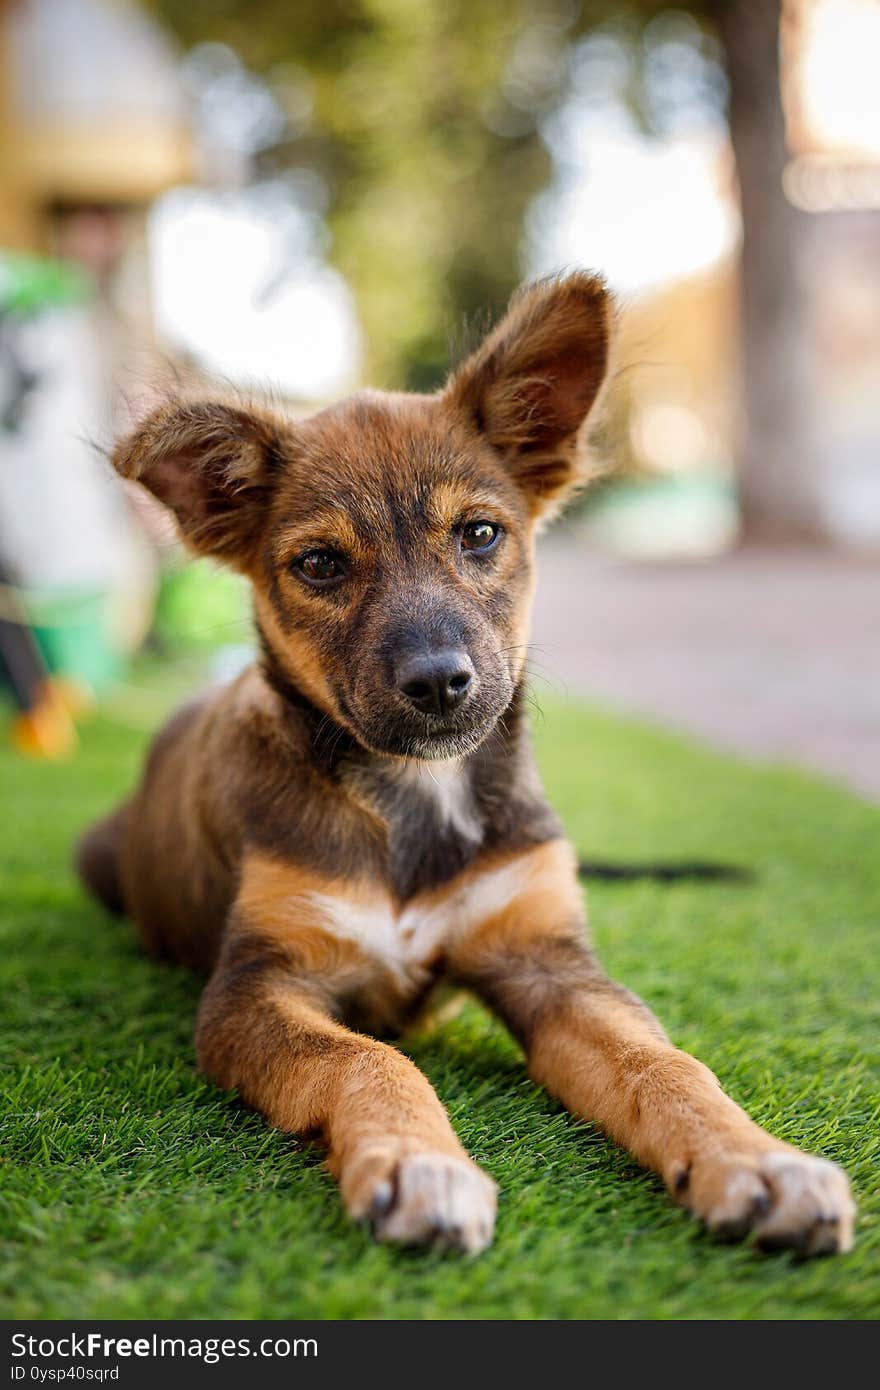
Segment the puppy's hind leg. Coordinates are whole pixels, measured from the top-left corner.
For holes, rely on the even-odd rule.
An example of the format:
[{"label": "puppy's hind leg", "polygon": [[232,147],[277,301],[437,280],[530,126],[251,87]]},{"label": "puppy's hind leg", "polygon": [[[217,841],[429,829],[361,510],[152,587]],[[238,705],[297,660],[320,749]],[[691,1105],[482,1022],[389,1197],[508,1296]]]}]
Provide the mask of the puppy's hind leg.
[{"label": "puppy's hind leg", "polygon": [[76,846],[74,860],[76,870],[85,887],[111,912],[117,915],[124,915],[126,908],[120,874],[120,861],[129,807],[125,804],[92,826],[82,835]]}]

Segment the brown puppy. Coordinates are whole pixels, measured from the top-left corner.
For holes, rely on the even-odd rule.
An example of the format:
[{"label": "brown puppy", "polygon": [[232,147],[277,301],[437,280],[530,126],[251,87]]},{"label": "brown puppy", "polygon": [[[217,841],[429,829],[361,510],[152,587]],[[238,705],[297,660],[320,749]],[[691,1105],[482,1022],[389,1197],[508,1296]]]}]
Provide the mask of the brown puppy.
[{"label": "brown puppy", "polygon": [[522,1044],[532,1077],[659,1173],[675,1198],[715,1231],[818,1254],[850,1245],[854,1212],[846,1178],[834,1164],[802,1154],[762,1131],[730,1100],[704,1065],[673,1047],[646,1005],[606,977],[587,943],[574,856],[544,798],[532,760],[521,706],[536,527],[582,478],[582,429],[606,374],[610,325],[609,301],[598,279],[578,274],[521,292],[496,330],[436,396],[361,394],[303,423],[217,401],[172,401],[149,417],[115,452],[115,467],[169,505],[192,549],[221,558],[248,576],[253,586],[263,659],[228,688],[187,707],[158,735],[134,798],[85,836],[78,853],[82,878],[108,906],[132,915],[148,947],[209,974],[195,1036],[200,1068],[284,1130],[322,1137],[351,1215],[372,1220],[379,1238],[408,1242],[441,1241],[474,1251],[490,1242],[495,1216],[495,1186],[465,1155],[429,1082],[401,1052],[357,1029],[388,1030],[411,1015],[441,973],[473,989],[498,1012]]}]

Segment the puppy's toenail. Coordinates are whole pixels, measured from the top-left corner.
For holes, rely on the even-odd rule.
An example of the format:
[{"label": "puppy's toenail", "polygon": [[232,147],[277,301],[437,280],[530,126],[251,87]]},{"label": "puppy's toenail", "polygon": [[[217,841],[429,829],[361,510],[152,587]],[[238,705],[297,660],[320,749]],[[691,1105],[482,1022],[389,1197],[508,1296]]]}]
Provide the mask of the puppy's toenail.
[{"label": "puppy's toenail", "polygon": [[371,1202],[369,1214],[373,1220],[387,1214],[393,1202],[393,1190],[391,1184],[383,1181],[378,1187]]}]

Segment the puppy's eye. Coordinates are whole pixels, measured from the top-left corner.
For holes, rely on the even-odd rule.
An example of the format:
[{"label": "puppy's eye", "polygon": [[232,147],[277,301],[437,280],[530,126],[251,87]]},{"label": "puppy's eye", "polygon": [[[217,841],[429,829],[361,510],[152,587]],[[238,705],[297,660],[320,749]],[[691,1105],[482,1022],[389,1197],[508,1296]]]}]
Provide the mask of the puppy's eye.
[{"label": "puppy's eye", "polygon": [[294,570],[311,585],[318,587],[325,587],[342,578],[346,572],[341,559],[334,551],[321,549],[308,552],[300,556],[293,564]]},{"label": "puppy's eye", "polygon": [[501,527],[486,520],[478,520],[464,524],[461,534],[461,546],[463,550],[477,554],[486,554],[496,546],[501,534]]}]

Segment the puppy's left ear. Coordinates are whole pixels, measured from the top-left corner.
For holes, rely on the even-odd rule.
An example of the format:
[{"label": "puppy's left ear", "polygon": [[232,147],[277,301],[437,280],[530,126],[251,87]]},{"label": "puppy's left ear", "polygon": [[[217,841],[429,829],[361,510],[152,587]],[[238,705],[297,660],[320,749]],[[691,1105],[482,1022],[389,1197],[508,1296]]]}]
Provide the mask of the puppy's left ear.
[{"label": "puppy's left ear", "polygon": [[451,376],[443,398],[483,434],[505,460],[513,477],[524,491],[536,516],[556,509],[583,477],[582,428],[595,402],[607,370],[612,326],[612,303],[601,278],[584,272],[558,279],[539,282],[517,293],[500,323],[471,357]]},{"label": "puppy's left ear", "polygon": [[153,411],[132,433],[117,444],[112,457],[113,466],[123,478],[141,483],[174,513],[183,541],[195,552],[213,557],[247,573],[256,555],[284,447],[284,430],[271,412],[215,400],[170,400]]}]

